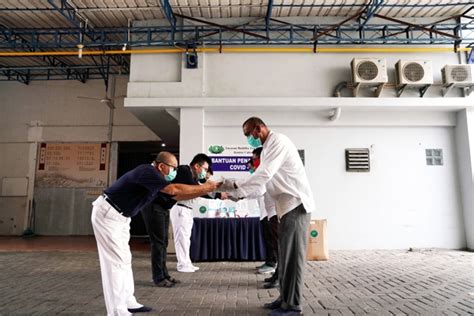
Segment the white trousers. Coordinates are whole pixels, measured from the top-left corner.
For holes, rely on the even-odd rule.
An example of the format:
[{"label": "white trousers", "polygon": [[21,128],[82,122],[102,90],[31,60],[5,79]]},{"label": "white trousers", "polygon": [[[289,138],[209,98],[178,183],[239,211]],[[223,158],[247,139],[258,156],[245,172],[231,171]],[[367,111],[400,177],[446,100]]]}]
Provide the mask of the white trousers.
[{"label": "white trousers", "polygon": [[188,267],[192,265],[190,257],[190,249],[191,235],[193,224],[193,214],[191,209],[177,205],[170,209],[170,219],[172,224],[175,247],[177,259],[177,268],[180,269]]},{"label": "white trousers", "polygon": [[132,257],[129,245],[130,235],[130,219],[121,215],[118,211],[108,204],[101,195],[92,204],[93,206],[91,218],[94,233],[97,243],[101,272],[104,297],[107,311],[107,315],[119,316],[124,315],[132,315],[128,312],[128,308],[138,308],[143,306],[136,301],[134,294],[134,283],[131,263]]}]

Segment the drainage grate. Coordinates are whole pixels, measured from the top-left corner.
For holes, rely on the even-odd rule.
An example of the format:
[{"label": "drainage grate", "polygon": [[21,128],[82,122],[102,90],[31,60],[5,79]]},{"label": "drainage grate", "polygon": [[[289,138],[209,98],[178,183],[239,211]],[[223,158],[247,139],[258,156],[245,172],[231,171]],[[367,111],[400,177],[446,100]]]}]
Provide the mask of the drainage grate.
[{"label": "drainage grate", "polygon": [[349,172],[370,172],[370,157],[368,148],[354,148],[352,149],[345,149],[346,171]]}]

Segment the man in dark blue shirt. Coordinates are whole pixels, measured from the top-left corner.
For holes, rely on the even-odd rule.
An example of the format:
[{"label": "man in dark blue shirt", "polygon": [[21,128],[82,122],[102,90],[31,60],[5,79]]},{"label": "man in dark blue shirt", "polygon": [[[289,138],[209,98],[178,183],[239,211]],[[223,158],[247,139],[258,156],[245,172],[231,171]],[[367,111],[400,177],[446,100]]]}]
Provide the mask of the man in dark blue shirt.
[{"label": "man in dark blue shirt", "polygon": [[181,195],[201,195],[215,190],[219,186],[214,181],[201,185],[169,184],[176,175],[177,163],[176,157],[168,152],[161,152],[153,163],[149,165],[141,165],[128,172],[106,189],[103,195],[99,196],[93,203],[91,219],[99,255],[104,296],[108,315],[127,315],[138,312],[147,312],[152,309],[138,303],[134,295],[134,284],[131,263],[131,254],[129,246],[130,232],[130,218],[138,213],[145,205],[153,200],[160,191],[170,196]]}]

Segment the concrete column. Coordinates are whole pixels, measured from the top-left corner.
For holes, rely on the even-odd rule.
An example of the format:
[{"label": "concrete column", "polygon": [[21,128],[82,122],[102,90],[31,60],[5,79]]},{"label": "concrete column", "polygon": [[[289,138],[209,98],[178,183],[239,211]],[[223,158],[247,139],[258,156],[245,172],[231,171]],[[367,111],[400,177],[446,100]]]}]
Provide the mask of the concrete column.
[{"label": "concrete column", "polygon": [[457,113],[457,124],[455,131],[458,159],[458,165],[460,178],[462,202],[463,208],[465,229],[466,233],[467,248],[474,251],[474,110],[470,109],[465,109]]},{"label": "concrete column", "polygon": [[180,158],[179,164],[188,164],[197,153],[204,152],[204,108],[182,108],[180,114]]}]

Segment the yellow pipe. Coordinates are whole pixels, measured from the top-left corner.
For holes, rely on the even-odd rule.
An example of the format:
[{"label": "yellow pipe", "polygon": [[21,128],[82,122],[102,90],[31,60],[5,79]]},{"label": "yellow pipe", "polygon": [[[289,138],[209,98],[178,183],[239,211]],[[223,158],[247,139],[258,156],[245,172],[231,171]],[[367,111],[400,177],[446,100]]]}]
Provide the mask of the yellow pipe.
[{"label": "yellow pipe", "polygon": [[[318,47],[315,53],[445,53],[454,52],[453,48],[447,47]],[[197,52],[216,53],[313,53],[313,47],[221,47],[200,47],[195,49]],[[83,51],[82,56],[95,55],[153,54],[172,53],[182,53],[187,50],[180,48],[162,48],[158,49],[149,49],[119,50]],[[0,57],[16,57],[20,56],[24,57],[43,56],[74,56],[78,55],[78,51],[48,51],[44,52],[0,52]],[[467,52],[473,48],[459,48],[458,51]]]}]

